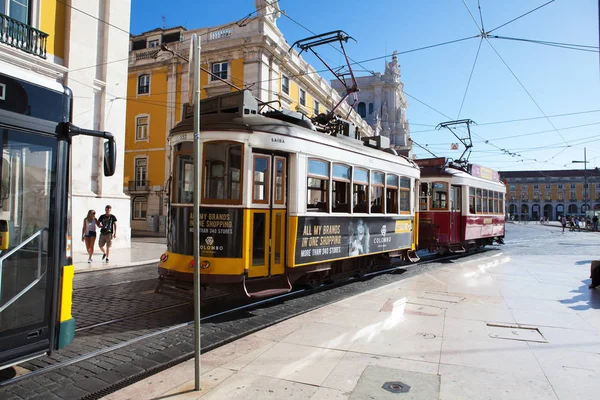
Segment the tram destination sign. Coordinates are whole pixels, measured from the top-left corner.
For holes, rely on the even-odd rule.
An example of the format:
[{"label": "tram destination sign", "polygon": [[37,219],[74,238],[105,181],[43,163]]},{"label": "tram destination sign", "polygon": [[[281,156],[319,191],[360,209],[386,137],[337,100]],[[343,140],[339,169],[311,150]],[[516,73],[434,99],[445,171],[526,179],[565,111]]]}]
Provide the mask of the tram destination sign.
[{"label": "tram destination sign", "polygon": [[488,168],[486,168],[476,164],[469,164],[469,172],[472,176],[477,177],[488,180],[493,181],[499,182],[500,180],[499,174],[498,172]]},{"label": "tram destination sign", "polygon": [[242,258],[242,253],[243,209],[210,208],[202,207],[200,215],[200,244],[201,256],[206,257],[231,258]]},{"label": "tram destination sign", "polygon": [[391,217],[314,217],[298,217],[298,226],[295,250],[295,264],[300,265],[304,264],[396,250],[410,248],[412,235],[413,219],[403,219]]}]

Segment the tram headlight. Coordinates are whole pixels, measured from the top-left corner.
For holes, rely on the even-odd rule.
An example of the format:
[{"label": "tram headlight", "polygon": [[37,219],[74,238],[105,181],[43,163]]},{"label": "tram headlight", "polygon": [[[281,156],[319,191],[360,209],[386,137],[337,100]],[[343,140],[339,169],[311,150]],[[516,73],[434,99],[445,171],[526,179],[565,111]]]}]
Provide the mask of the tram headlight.
[{"label": "tram headlight", "polygon": [[[205,260],[201,262],[200,267],[202,269],[206,269],[210,266],[210,262],[207,260]],[[189,267],[193,269],[195,264],[194,265],[194,260],[191,260],[189,264]]]}]

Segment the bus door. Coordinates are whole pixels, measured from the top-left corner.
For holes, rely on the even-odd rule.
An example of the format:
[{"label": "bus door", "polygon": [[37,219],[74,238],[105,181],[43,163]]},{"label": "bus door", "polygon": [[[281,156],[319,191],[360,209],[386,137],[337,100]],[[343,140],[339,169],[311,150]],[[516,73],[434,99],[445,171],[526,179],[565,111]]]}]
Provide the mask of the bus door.
[{"label": "bus door", "polygon": [[452,185],[450,193],[450,224],[449,241],[452,243],[456,243],[461,241],[461,228],[462,224],[461,219],[462,199],[461,192],[461,187]]},{"label": "bus door", "polygon": [[58,208],[55,203],[57,187],[57,139],[5,128],[0,125],[1,160],[0,165],[0,364],[13,363],[25,357],[42,354],[53,348],[56,307],[52,305],[54,297],[58,295],[54,288],[60,272],[55,266],[59,261],[52,250],[57,237],[49,233],[55,232],[54,218]]},{"label": "bus door", "polygon": [[250,237],[251,263],[248,274],[248,278],[272,276],[285,274],[286,215],[287,193],[287,160],[286,156],[253,152],[252,181],[252,195],[253,203],[250,220]]}]

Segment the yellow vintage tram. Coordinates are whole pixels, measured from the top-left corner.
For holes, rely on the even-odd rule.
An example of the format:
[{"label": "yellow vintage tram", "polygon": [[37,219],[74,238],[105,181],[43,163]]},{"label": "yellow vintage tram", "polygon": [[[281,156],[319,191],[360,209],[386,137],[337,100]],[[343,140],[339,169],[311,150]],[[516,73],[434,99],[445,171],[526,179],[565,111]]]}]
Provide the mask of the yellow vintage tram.
[{"label": "yellow vintage tram", "polygon": [[[319,283],[345,275],[355,275],[376,268],[377,258],[383,255],[414,259],[418,230],[416,211],[419,168],[413,162],[385,146],[385,138],[379,137],[361,139],[359,131],[346,121],[334,118],[325,127],[316,125],[302,114],[288,111],[276,111],[260,114],[257,100],[246,90],[203,100],[201,104],[202,180],[200,218],[201,244],[200,265],[202,285],[257,298],[288,292],[294,282]],[[191,294],[193,271],[193,117],[189,115],[170,132],[172,169],[168,209],[168,251],[162,255],[158,268],[160,279],[157,291],[172,295]]]}]

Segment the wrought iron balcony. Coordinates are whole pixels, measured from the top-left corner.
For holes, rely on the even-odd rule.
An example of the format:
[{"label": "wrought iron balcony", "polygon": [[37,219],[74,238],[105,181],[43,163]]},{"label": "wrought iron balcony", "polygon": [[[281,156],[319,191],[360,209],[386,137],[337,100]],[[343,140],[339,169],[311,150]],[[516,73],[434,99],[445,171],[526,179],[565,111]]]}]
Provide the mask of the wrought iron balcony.
[{"label": "wrought iron balcony", "polygon": [[146,180],[133,180],[135,181],[130,181],[128,182],[128,186],[129,192],[149,192],[150,190],[150,181]]},{"label": "wrought iron balcony", "polygon": [[34,28],[10,17],[4,14],[0,13],[0,42],[6,44],[42,58],[46,60],[46,47],[48,34]]}]

